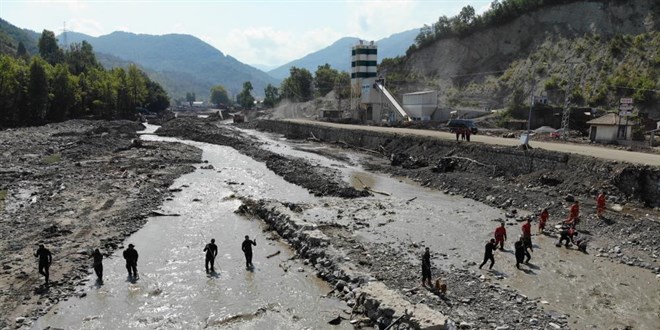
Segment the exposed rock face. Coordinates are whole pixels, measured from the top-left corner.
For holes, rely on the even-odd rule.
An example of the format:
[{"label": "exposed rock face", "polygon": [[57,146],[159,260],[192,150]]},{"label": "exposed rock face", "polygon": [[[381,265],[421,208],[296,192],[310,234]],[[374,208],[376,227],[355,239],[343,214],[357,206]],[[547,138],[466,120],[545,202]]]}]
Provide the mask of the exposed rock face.
[{"label": "exposed rock face", "polygon": [[406,69],[424,76],[436,76],[442,78],[468,73],[501,70],[506,68],[513,60],[523,58],[550,36],[577,37],[587,34],[596,33],[608,38],[618,34],[637,34],[647,32],[657,26],[658,14],[653,18],[646,17],[655,10],[654,0],[641,0],[637,1],[610,1],[580,2],[544,8],[527,14],[507,24],[478,32],[466,37],[442,39],[413,53],[406,63]]}]

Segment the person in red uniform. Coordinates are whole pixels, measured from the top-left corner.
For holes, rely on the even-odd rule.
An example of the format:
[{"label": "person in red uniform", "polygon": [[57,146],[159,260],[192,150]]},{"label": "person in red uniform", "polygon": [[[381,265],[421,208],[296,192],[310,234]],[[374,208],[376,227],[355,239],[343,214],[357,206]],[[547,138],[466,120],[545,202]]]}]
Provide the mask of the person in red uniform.
[{"label": "person in red uniform", "polygon": [[500,249],[501,250],[503,250],[503,245],[507,238],[506,230],[504,221],[502,222],[500,227],[496,227],[494,234],[496,247],[499,243]]},{"label": "person in red uniform", "polygon": [[596,201],[597,207],[596,212],[598,217],[601,218],[602,216],[603,211],[604,213],[606,202],[605,197],[605,193],[603,192],[601,192],[597,197]]},{"label": "person in red uniform", "polygon": [[578,221],[579,215],[579,204],[577,200],[576,200],[570,208],[569,215],[568,219],[564,222],[567,224],[574,227],[578,224],[579,220]]},{"label": "person in red uniform", "polygon": [[532,253],[533,251],[531,237],[531,219],[528,218],[526,222],[521,226],[522,232],[523,240],[525,243],[526,248],[529,248]]},{"label": "person in red uniform", "polygon": [[540,218],[538,228],[538,233],[543,233],[545,228],[546,223],[549,217],[549,214],[547,208],[544,208],[540,214]]}]

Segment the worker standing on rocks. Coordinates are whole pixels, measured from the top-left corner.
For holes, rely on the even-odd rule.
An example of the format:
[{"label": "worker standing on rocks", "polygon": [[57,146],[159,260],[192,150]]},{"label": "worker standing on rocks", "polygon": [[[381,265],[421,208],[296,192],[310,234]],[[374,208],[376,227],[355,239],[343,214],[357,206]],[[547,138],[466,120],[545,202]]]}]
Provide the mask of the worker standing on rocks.
[{"label": "worker standing on rocks", "polygon": [[504,250],[503,247],[504,243],[507,239],[505,224],[506,223],[502,222],[500,227],[496,227],[494,234],[496,247],[499,243],[500,249],[500,250]]},{"label": "worker standing on rocks", "polygon": [[211,239],[210,243],[206,245],[203,251],[206,252],[206,258],[205,263],[206,273],[209,273],[209,263],[210,265],[210,270],[211,272],[215,272],[214,267],[214,261],[217,255],[217,251],[218,249],[216,244],[215,243],[215,239]]},{"label": "worker standing on rocks", "polygon": [[250,240],[248,235],[246,235],[244,240],[242,244],[242,250],[244,253],[246,261],[246,268],[249,269],[253,267],[252,260],[252,245],[256,246],[256,239],[252,240]]},{"label": "worker standing on rocks", "polygon": [[35,253],[35,257],[39,257],[38,267],[39,273],[45,277],[45,284],[48,285],[49,283],[49,268],[52,262],[52,256],[49,250],[45,248],[44,244],[40,244],[39,247]]},{"label": "worker standing on rocks", "polygon": [[596,211],[597,217],[602,218],[602,215],[606,207],[606,197],[604,191],[601,191],[596,200]]},{"label": "worker standing on rocks", "polygon": [[430,254],[430,250],[429,247],[426,247],[425,252],[422,257],[422,284],[423,286],[427,284],[427,282],[429,287],[432,287],[431,272]]},{"label": "worker standing on rocks", "polygon": [[579,220],[578,221],[579,215],[579,204],[577,200],[576,200],[570,208],[569,212],[569,216],[565,223],[573,227],[574,227],[578,224]]},{"label": "worker standing on rocks", "polygon": [[491,262],[489,269],[493,269],[492,268],[495,262],[494,257],[493,251],[497,248],[496,247],[495,239],[491,239],[485,246],[485,250],[484,259],[482,263],[479,267],[480,270],[485,264],[486,264],[489,259]]},{"label": "worker standing on rocks", "polygon": [[103,283],[103,263],[102,265],[103,256],[100,251],[99,249],[95,249],[91,256],[93,259],[93,268],[97,277],[97,282],[99,283]]},{"label": "worker standing on rocks", "polygon": [[538,229],[538,233],[540,234],[544,233],[544,230],[549,217],[548,209],[546,208],[544,208],[540,214],[539,221]]},{"label": "worker standing on rocks", "polygon": [[129,244],[127,249],[123,251],[123,256],[126,261],[126,270],[127,268],[129,278],[135,279],[139,278],[137,271],[138,252],[134,248],[134,244]]}]

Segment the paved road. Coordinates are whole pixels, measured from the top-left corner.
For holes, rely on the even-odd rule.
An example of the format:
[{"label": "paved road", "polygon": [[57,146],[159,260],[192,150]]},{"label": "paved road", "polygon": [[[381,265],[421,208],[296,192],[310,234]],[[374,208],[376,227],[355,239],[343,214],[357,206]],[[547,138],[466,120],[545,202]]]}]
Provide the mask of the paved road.
[{"label": "paved road", "polygon": [[[660,154],[655,154],[627,151],[603,147],[604,146],[570,144],[535,141],[531,140],[530,145],[535,148],[595,157],[603,159],[647,165],[660,166]],[[379,132],[390,132],[405,135],[413,135],[426,136],[449,140],[455,140],[455,135],[451,133],[438,131],[414,129],[370,126],[364,126],[321,122],[303,119],[289,119],[289,121],[309,124],[320,125],[339,128]],[[515,146],[519,144],[519,139],[513,139],[482,135],[471,135],[471,142],[508,146]]]}]

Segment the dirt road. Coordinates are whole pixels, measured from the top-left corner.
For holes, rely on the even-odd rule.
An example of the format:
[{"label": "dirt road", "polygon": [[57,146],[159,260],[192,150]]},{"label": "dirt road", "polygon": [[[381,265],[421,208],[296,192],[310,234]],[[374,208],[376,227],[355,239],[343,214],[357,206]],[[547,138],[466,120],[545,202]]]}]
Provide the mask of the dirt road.
[{"label": "dirt road", "polygon": [[[569,153],[577,154],[615,161],[626,162],[637,164],[660,166],[660,155],[620,150],[597,146],[593,146],[535,141],[531,140],[530,145],[534,148]],[[288,119],[288,121],[318,125],[323,125],[338,128],[379,132],[388,132],[406,135],[413,135],[426,136],[449,140],[455,139],[455,135],[447,132],[427,130],[401,128],[351,125],[315,121],[303,119]],[[471,135],[471,142],[483,143],[492,145],[515,146],[520,144],[518,139],[513,139],[482,135]]]}]

